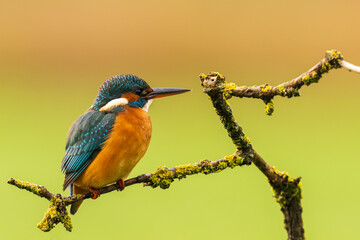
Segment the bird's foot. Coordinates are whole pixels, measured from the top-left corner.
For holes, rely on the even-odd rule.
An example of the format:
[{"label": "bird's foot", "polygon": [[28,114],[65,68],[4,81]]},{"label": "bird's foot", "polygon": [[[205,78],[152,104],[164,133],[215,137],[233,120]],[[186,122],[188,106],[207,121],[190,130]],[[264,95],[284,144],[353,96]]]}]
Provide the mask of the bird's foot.
[{"label": "bird's foot", "polygon": [[91,187],[90,186],[89,191],[93,193],[92,199],[97,199],[100,195],[100,191],[97,189]]},{"label": "bird's foot", "polygon": [[116,184],[121,188],[118,190],[123,191],[125,187],[126,186],[124,181],[122,180],[124,179],[121,179],[117,181]]}]

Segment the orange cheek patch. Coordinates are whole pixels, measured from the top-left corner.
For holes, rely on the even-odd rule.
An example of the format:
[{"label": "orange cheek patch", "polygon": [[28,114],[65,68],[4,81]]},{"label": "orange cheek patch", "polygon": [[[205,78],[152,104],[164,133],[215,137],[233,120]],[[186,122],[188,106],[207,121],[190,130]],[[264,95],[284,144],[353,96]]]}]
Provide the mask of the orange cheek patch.
[{"label": "orange cheek patch", "polygon": [[127,93],[125,95],[124,93],[121,97],[121,98],[125,98],[129,101],[127,102],[136,102],[139,98],[139,96],[133,93]]}]

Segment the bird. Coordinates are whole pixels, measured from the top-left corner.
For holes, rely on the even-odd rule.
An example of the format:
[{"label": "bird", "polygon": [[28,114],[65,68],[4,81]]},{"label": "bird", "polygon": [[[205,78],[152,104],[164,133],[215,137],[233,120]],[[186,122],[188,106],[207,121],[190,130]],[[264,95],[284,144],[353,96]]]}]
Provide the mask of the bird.
[{"label": "bird", "polygon": [[[148,111],[150,105],[153,99],[174,95],[190,91],[190,89],[174,88],[152,88],[142,79],[134,75],[120,75],[109,78],[100,87],[97,95],[91,107],[74,122],[69,129],[65,149],[65,155],[62,160],[61,166],[61,170],[65,175],[65,179],[63,185],[63,192],[69,187],[71,195],[93,193],[93,199],[95,199],[100,195],[99,188],[100,188],[116,182],[122,191],[125,187],[124,180],[128,177],[130,173],[135,166],[144,155],[147,150],[151,138],[152,130],[152,126]],[[75,214],[82,203],[81,200],[72,204],[70,210],[70,214]]]}]

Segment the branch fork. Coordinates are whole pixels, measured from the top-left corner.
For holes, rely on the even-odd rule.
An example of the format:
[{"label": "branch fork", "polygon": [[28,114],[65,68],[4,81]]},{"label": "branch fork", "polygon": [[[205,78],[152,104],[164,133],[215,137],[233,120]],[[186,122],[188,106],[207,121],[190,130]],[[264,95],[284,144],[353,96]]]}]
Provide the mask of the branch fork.
[{"label": "branch fork", "polygon": [[[305,240],[302,216],[302,208],[301,204],[302,194],[301,178],[291,178],[287,172],[279,172],[276,168],[269,165],[254,149],[249,139],[245,134],[233,115],[228,99],[235,97],[259,98],[265,103],[265,113],[270,116],[274,111],[273,98],[277,96],[292,98],[300,96],[299,90],[305,85],[310,85],[318,82],[323,75],[333,69],[343,68],[360,74],[360,68],[344,60],[340,52],[335,50],[325,52],[325,57],[309,70],[297,77],[287,82],[274,86],[268,84],[246,87],[227,82],[224,75],[217,72],[212,72],[206,75],[201,73],[200,78],[204,93],[208,94],[215,110],[235,147],[236,153],[215,161],[203,160],[194,164],[189,164],[171,168],[159,167],[154,173],[143,174],[125,181],[125,187],[140,183],[144,186],[159,187],[163,189],[169,188],[174,179],[182,179],[188,176],[201,173],[206,174],[215,173],[234,167],[253,164],[264,174],[273,190],[276,202],[279,204],[284,216],[284,222],[288,235],[288,240]],[[93,197],[93,193],[65,197],[60,194],[53,194],[43,186],[9,178],[8,183],[17,187],[31,192],[40,197],[46,198],[50,203],[42,221],[37,226],[43,231],[49,231],[59,223],[62,223],[67,231],[72,231],[71,220],[66,207],[75,202]],[[99,189],[100,195],[119,189],[119,184],[113,184]]]}]

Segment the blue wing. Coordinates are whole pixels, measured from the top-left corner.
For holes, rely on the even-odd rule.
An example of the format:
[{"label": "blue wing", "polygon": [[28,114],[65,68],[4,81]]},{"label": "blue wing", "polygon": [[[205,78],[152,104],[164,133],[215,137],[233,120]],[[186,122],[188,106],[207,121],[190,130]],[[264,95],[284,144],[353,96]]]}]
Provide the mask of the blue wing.
[{"label": "blue wing", "polygon": [[107,112],[97,111],[90,109],[77,119],[70,128],[65,150],[66,152],[62,162],[61,169],[65,174],[65,180],[63,186],[63,190],[64,190],[75,181],[78,176],[86,169],[99,152],[110,133],[115,122],[116,113],[112,112]]}]

